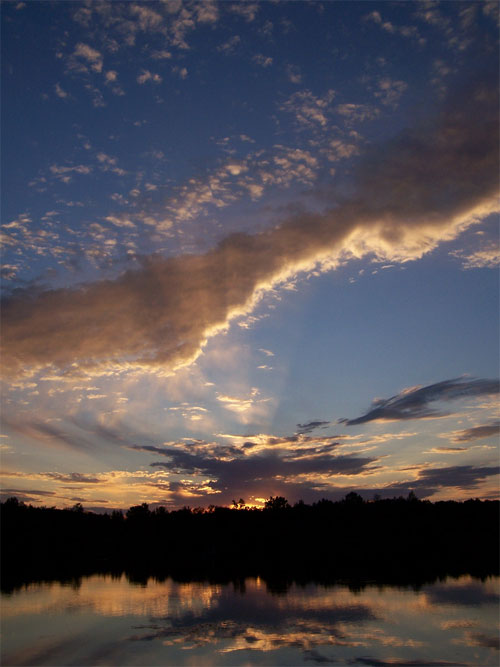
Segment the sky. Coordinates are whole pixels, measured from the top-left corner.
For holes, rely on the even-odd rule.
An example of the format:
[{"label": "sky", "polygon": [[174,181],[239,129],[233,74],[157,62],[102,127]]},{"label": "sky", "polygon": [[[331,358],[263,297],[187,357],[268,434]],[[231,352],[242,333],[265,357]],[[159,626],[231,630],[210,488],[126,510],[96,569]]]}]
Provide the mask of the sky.
[{"label": "sky", "polygon": [[292,502],[342,498],[353,489],[367,499],[408,495],[434,500],[499,497],[498,157],[498,2],[295,2],[129,1],[2,2],[2,393],[1,480],[3,498],[14,495],[28,503],[106,511],[142,503],[170,508],[231,505],[233,498],[260,507],[269,496],[282,495]]}]

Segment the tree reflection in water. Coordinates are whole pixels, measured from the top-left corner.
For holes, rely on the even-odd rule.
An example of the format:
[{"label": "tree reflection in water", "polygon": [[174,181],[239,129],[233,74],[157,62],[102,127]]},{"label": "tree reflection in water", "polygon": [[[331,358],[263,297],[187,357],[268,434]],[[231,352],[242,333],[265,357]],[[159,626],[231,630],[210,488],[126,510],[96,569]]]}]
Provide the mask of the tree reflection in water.
[{"label": "tree reflection in water", "polygon": [[116,573],[60,582],[30,584],[3,596],[4,636],[3,665],[83,665],[106,664],[245,665],[270,664],[295,665],[315,663],[357,665],[426,665],[496,665],[498,657],[497,620],[499,578],[493,577],[482,580],[468,576],[432,581],[390,585],[383,582],[348,583],[280,582],[253,577],[232,581],[176,581],[170,577],[134,577]]}]

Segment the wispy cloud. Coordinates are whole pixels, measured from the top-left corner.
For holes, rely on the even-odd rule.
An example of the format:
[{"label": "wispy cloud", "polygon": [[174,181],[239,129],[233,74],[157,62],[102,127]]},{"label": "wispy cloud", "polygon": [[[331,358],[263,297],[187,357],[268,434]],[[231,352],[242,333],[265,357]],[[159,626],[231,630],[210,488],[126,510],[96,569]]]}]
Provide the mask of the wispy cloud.
[{"label": "wispy cloud", "polygon": [[336,113],[343,117],[347,123],[351,124],[355,122],[362,122],[376,118],[379,113],[377,108],[369,104],[353,103],[344,103],[336,106],[335,109]]},{"label": "wispy cloud", "polygon": [[61,99],[67,99],[70,95],[61,87],[59,83],[56,83],[54,87],[56,96],[60,98]]},{"label": "wispy cloud", "polygon": [[462,466],[457,466],[437,468],[428,468],[418,471],[417,479],[410,481],[391,485],[391,489],[403,488],[420,489],[424,491],[426,495],[431,495],[440,488],[447,487],[455,487],[464,490],[477,488],[481,482],[492,476],[498,475],[500,472],[499,466],[480,466],[464,465]]},{"label": "wispy cloud", "polygon": [[103,57],[101,52],[85,43],[80,42],[76,44],[73,52],[69,58],[67,64],[69,70],[73,70],[77,72],[88,72],[89,69],[97,73],[102,72],[103,62]]},{"label": "wispy cloud", "polygon": [[426,41],[420,34],[417,27],[412,25],[398,25],[390,21],[384,20],[381,14],[378,10],[375,10],[364,16],[364,20],[367,22],[371,22],[379,26],[384,31],[390,34],[397,35],[407,38],[414,38],[422,47]]},{"label": "wispy cloud", "polygon": [[158,30],[161,26],[163,21],[163,17],[153,9],[148,5],[134,3],[130,5],[130,10],[131,14],[137,17],[140,29],[146,32]]},{"label": "wispy cloud", "polygon": [[498,436],[500,433],[500,421],[496,421],[483,425],[461,430],[454,431],[448,434],[443,434],[443,438],[448,438],[453,442],[459,443],[462,442],[468,442],[492,436]]},{"label": "wispy cloud", "polygon": [[286,72],[288,80],[292,83],[296,84],[300,84],[302,81],[302,75],[298,66],[290,64],[286,66]]},{"label": "wispy cloud", "polygon": [[373,401],[372,408],[364,415],[354,419],[343,419],[339,421],[349,426],[374,421],[391,421],[439,417],[444,414],[430,406],[431,403],[439,401],[450,401],[471,396],[491,395],[499,392],[499,380],[494,380],[457,378],[422,387],[412,387],[404,390],[400,393],[387,399],[377,399]]},{"label": "wispy cloud", "polygon": [[388,77],[383,77],[378,80],[377,89],[374,94],[375,97],[379,99],[381,103],[385,105],[396,106],[400,98],[408,87],[406,82],[399,80],[393,80]]},{"label": "wispy cloud", "polygon": [[326,427],[331,423],[327,421],[312,421],[304,424],[297,424],[297,433],[302,434],[309,433],[318,428]]},{"label": "wispy cloud", "polygon": [[452,251],[450,254],[462,261],[464,269],[487,268],[497,268],[500,264],[500,245],[498,240],[492,240],[482,245],[482,247],[476,250],[471,251],[459,250]]},{"label": "wispy cloud", "polygon": [[162,78],[159,74],[150,72],[149,70],[143,69],[140,75],[138,75],[136,80],[139,84],[143,84],[147,82],[150,82],[158,84],[162,82]]},{"label": "wispy cloud", "polygon": [[256,64],[261,66],[264,68],[271,66],[273,62],[273,58],[269,56],[265,56],[262,54],[255,54],[252,59]]},{"label": "wispy cloud", "polygon": [[241,39],[238,35],[234,35],[225,42],[219,45],[217,48],[218,51],[226,54],[227,55],[233,52],[241,41]]},{"label": "wispy cloud", "polygon": [[248,22],[254,21],[259,9],[259,4],[250,2],[239,2],[230,5],[230,11],[242,17]]},{"label": "wispy cloud", "polygon": [[282,104],[282,110],[289,112],[295,117],[297,124],[310,127],[319,126],[325,128],[328,123],[328,114],[330,105],[335,95],[334,91],[330,90],[324,95],[320,97],[316,96],[309,90],[303,90],[295,93]]}]

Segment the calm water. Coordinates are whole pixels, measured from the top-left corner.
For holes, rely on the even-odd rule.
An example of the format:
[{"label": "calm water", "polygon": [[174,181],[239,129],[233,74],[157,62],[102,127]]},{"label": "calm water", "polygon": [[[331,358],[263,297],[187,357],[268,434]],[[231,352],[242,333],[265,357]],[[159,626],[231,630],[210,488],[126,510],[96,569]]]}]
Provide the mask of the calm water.
[{"label": "calm water", "polygon": [[14,665],[189,665],[193,667],[208,665],[306,665],[317,664],[390,666],[399,665],[498,665],[498,577],[482,582],[467,576],[422,586],[417,592],[409,587],[381,587],[370,585],[355,593],[346,586],[294,585],[280,594],[270,592],[263,580],[252,578],[236,587],[232,584],[177,583],[170,579],[161,582],[151,579],[144,585],[130,583],[125,576],[97,575],[81,579],[77,584],[32,584],[23,590],[2,596],[2,667]]}]

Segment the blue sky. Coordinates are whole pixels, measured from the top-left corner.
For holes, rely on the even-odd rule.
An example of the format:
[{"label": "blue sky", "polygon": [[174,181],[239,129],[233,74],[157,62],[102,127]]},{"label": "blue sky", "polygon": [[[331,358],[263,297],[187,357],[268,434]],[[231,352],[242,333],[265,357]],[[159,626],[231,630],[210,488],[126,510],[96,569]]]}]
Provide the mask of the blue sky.
[{"label": "blue sky", "polygon": [[430,499],[498,496],[498,4],[493,2],[169,2],[5,2],[2,6],[2,186],[3,384],[2,491],[34,503],[109,509],[144,502],[169,506],[227,504],[237,496],[256,506],[272,494],[294,500],[338,499],[354,488],[368,498],[415,493]]}]

